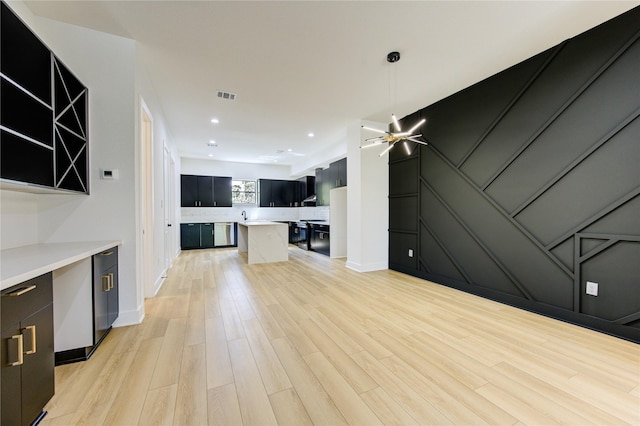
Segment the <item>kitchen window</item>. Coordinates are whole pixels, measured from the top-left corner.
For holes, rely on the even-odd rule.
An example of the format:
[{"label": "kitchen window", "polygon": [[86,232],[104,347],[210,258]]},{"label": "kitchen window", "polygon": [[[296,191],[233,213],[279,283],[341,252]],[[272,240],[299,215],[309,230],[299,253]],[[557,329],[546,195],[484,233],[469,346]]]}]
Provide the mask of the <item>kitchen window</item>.
[{"label": "kitchen window", "polygon": [[256,180],[232,180],[232,204],[256,204]]}]

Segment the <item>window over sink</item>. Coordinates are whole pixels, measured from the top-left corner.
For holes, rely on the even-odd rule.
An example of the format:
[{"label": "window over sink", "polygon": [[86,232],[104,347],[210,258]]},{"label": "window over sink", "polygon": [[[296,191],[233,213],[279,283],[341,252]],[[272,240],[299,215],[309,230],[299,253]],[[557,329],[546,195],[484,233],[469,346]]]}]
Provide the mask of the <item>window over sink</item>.
[{"label": "window over sink", "polygon": [[232,204],[256,204],[256,180],[232,180]]}]

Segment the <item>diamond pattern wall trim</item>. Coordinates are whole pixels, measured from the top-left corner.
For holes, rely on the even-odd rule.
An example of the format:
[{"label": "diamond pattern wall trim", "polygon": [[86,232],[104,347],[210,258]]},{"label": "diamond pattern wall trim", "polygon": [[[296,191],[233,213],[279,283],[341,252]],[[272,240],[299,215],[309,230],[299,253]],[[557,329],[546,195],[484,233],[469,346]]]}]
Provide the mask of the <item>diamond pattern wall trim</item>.
[{"label": "diamond pattern wall trim", "polygon": [[[390,157],[389,236],[389,268],[640,342],[640,72],[640,7],[635,9],[404,118],[408,124],[426,117],[423,133],[430,146],[413,146],[411,156],[403,150],[393,150]],[[598,297],[585,294],[586,281],[599,282]]]}]

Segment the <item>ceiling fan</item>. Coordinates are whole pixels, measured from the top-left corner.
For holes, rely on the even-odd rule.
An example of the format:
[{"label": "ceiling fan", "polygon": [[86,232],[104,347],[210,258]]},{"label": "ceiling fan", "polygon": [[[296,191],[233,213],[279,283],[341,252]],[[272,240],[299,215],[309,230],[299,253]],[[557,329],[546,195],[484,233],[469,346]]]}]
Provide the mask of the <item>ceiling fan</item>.
[{"label": "ceiling fan", "polygon": [[363,125],[361,128],[379,133],[383,135],[372,138],[365,139],[365,142],[370,143],[359,148],[367,148],[379,145],[386,142],[389,146],[382,152],[378,155],[381,157],[387,153],[399,142],[403,142],[409,156],[411,153],[407,141],[415,142],[424,145],[428,145],[428,143],[417,138],[423,137],[421,133],[414,136],[413,132],[426,122],[425,118],[422,119],[406,132],[402,132],[401,127],[395,115],[391,115],[396,132],[386,131],[369,127]]}]

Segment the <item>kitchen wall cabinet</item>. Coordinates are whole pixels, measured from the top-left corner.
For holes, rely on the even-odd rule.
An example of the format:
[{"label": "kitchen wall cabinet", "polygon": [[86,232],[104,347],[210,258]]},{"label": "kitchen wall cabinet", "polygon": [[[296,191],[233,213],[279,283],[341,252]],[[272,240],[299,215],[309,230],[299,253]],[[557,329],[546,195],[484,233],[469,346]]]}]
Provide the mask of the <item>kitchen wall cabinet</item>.
[{"label": "kitchen wall cabinet", "polygon": [[232,207],[231,183],[232,177],[186,175],[181,175],[181,207]]},{"label": "kitchen wall cabinet", "polygon": [[259,207],[296,207],[300,206],[299,193],[299,183],[296,181],[281,180],[263,179],[259,179]]},{"label": "kitchen wall cabinet", "polygon": [[3,1],[1,11],[0,37],[2,44],[0,51],[0,101],[3,107],[0,113],[0,179],[8,183],[20,183],[13,188],[26,190],[32,185],[85,193],[89,193],[88,120],[88,90],[72,73],[12,11]]},{"label": "kitchen wall cabinet", "polygon": [[330,169],[330,181],[331,189],[341,187],[347,186],[347,157],[337,161],[330,164],[329,171]]},{"label": "kitchen wall cabinet", "polygon": [[111,329],[113,323],[117,318],[119,314],[118,285],[118,251],[117,246],[107,250],[93,256],[93,292],[94,314],[94,346],[99,344],[102,340]]},{"label": "kitchen wall cabinet", "polygon": [[43,415],[42,409],[54,394],[55,387],[54,380],[53,311],[52,274],[48,273],[2,291],[1,306],[1,365],[0,372],[1,394],[0,423],[4,425],[29,425]]},{"label": "kitchen wall cabinet", "polygon": [[315,173],[316,175],[315,184],[317,200],[317,206],[328,206],[330,202],[329,198],[330,190],[339,187],[347,186],[347,159],[345,158],[332,163],[331,163],[329,167],[324,169],[316,169]]},{"label": "kitchen wall cabinet", "polygon": [[187,223],[185,224],[181,224],[181,249],[185,250],[189,249],[214,248],[214,227],[213,223]]}]

